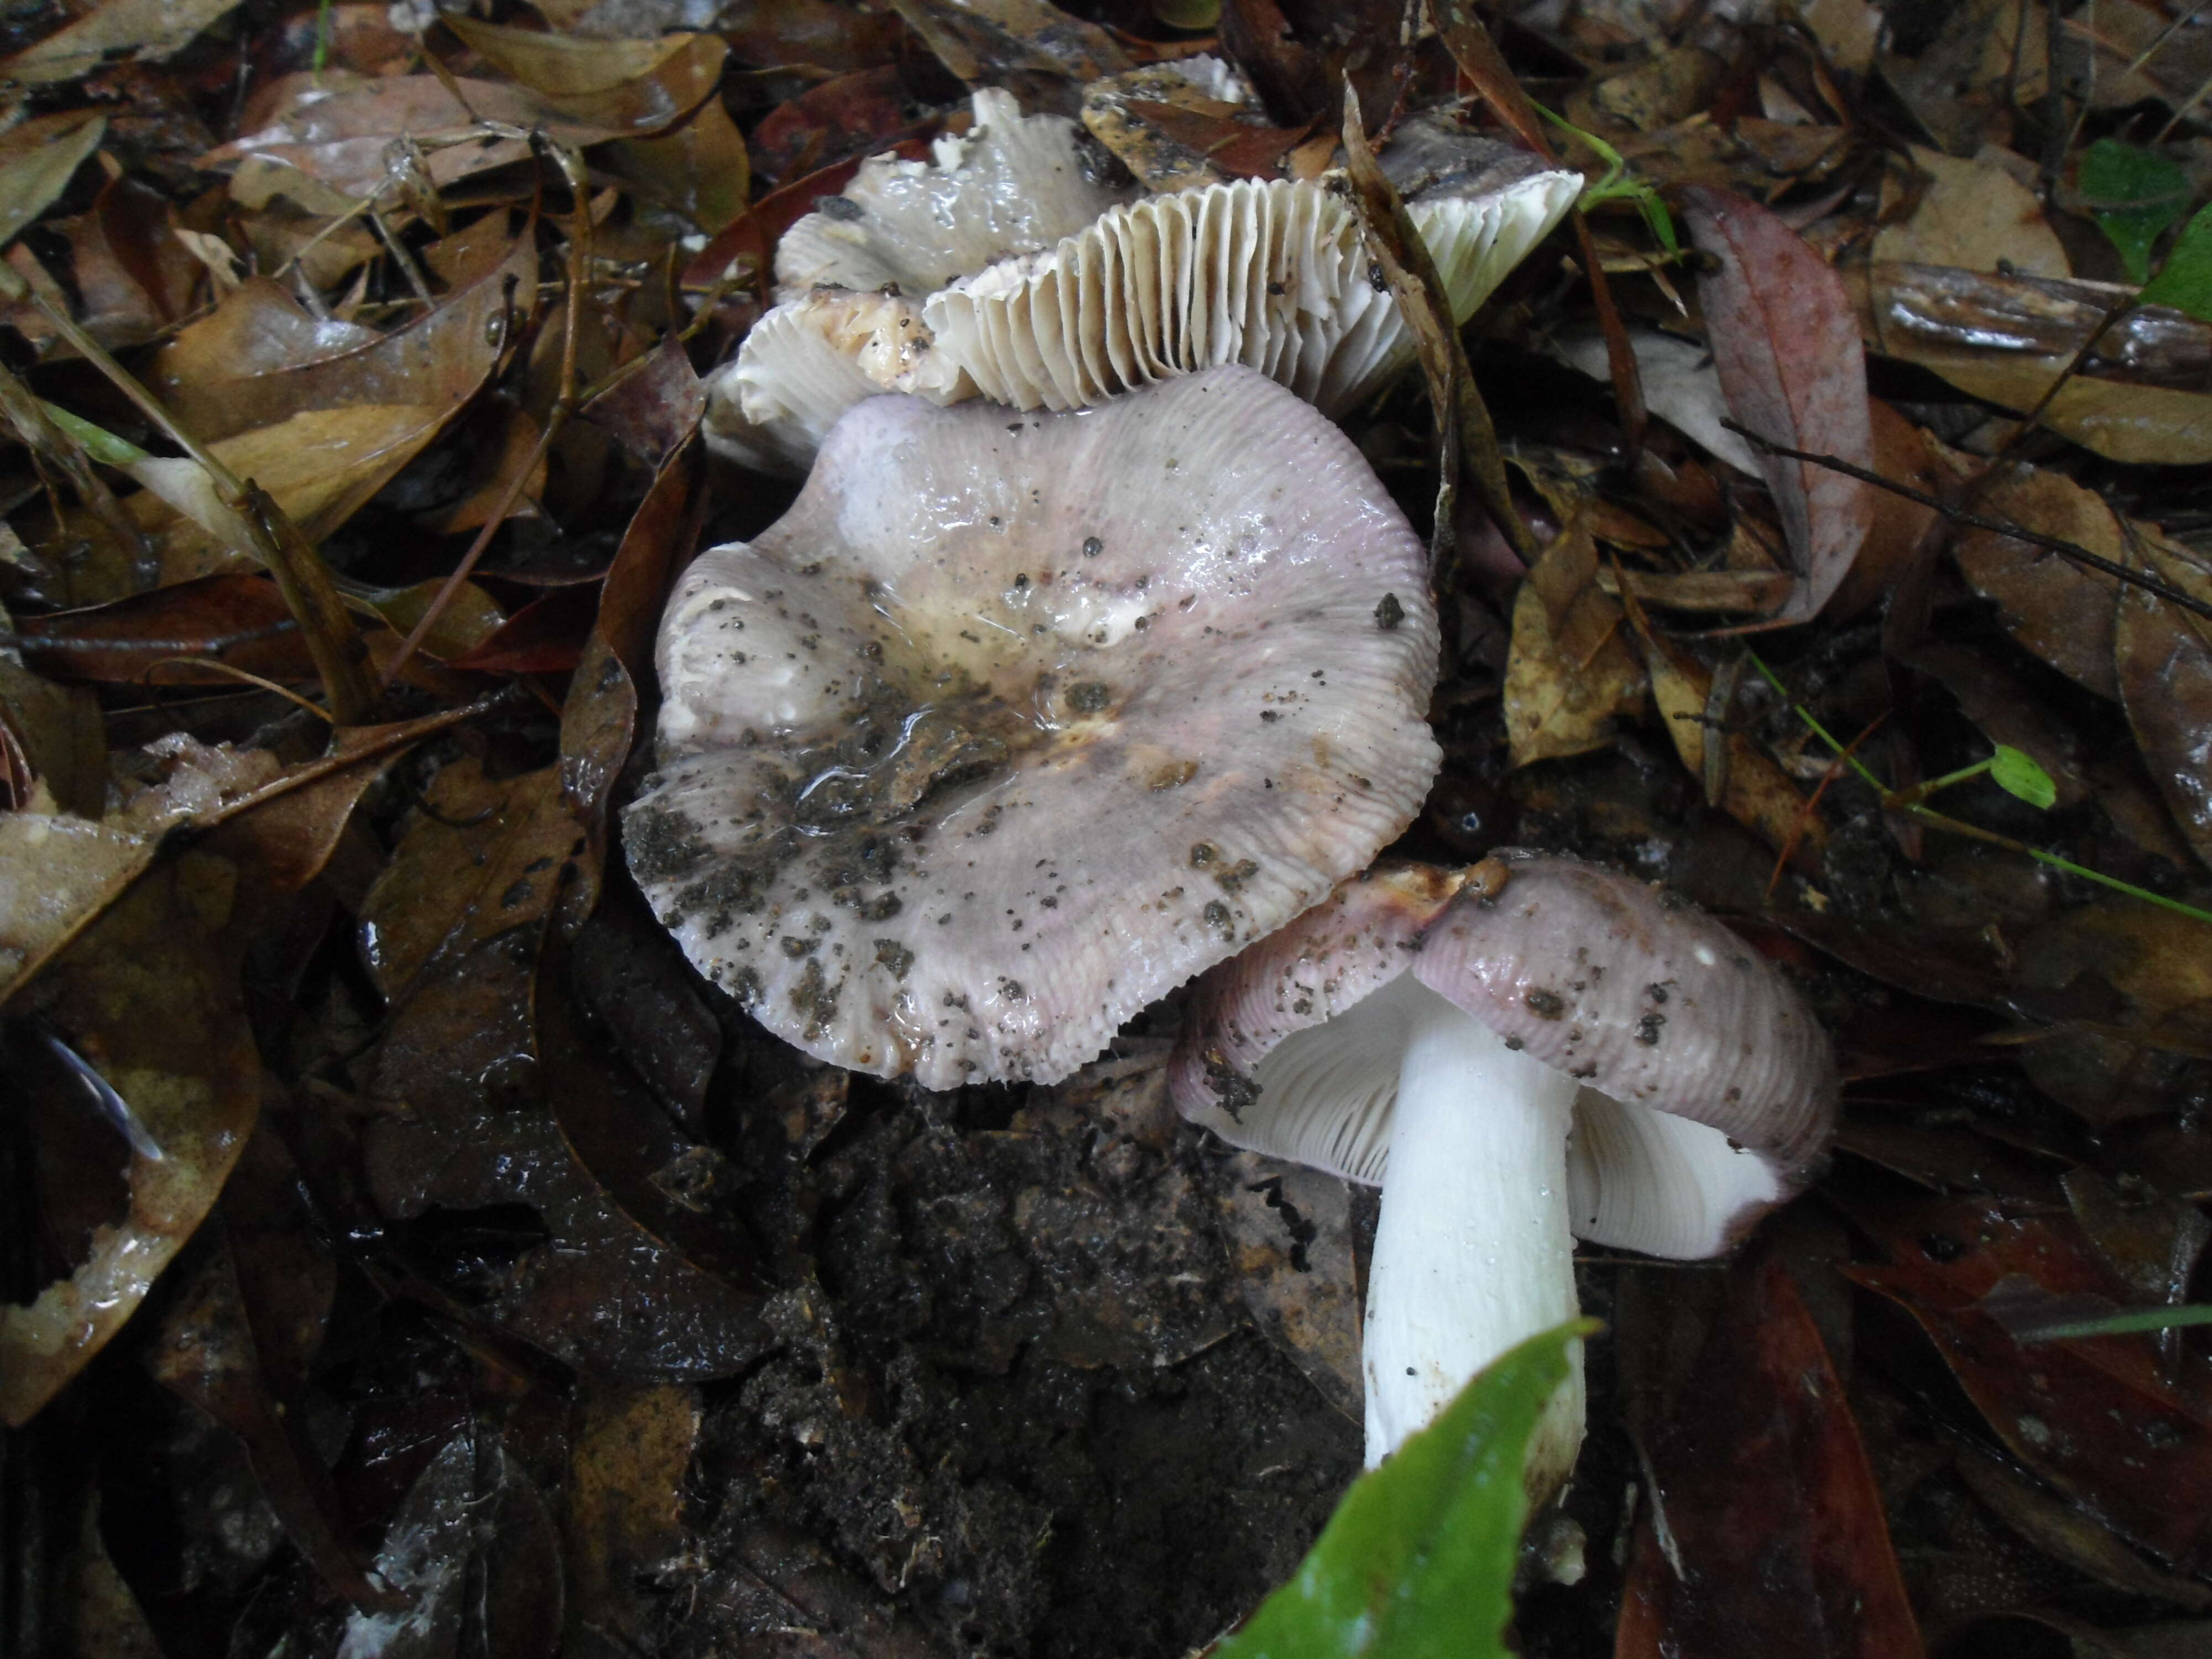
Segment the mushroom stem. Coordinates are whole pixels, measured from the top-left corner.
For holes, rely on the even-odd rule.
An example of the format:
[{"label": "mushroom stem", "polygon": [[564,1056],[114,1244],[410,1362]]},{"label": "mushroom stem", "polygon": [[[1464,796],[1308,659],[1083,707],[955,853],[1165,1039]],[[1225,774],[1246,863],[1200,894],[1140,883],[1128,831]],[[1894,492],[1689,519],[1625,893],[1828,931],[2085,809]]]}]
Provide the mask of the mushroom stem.
[{"label": "mushroom stem", "polygon": [[[1577,1085],[1574,1079],[1512,1048],[1474,1018],[1422,987],[1401,1064],[1382,1204],[1370,1270],[1364,1345],[1367,1462],[1373,1468],[1442,1410],[1469,1378],[1513,1345],[1577,1316],[1565,1151]],[[1527,1480],[1533,1498],[1547,1497],[1571,1468],[1583,1433],[1583,1386],[1578,1346],[1571,1374],[1540,1420],[1528,1456]]]}]

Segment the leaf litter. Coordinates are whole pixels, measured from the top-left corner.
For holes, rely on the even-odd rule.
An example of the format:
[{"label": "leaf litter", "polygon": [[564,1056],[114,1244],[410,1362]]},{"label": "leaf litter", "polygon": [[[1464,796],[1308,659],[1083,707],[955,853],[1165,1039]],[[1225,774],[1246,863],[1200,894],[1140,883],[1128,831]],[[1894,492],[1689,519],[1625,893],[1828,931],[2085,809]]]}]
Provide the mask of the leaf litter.
[{"label": "leaf litter", "polygon": [[[613,825],[644,766],[661,598],[696,547],[764,528],[790,489],[703,455],[703,380],[761,313],[778,237],[877,152],[961,142],[973,86],[1094,122],[1090,164],[1159,182],[1353,173],[1388,283],[1420,324],[1422,370],[1345,422],[1440,556],[1444,771],[1402,852],[1464,861],[1519,843],[1601,857],[1718,911],[1808,988],[1854,1079],[1830,1176],[1724,1268],[1667,1268],[1586,1251],[1593,1426],[1576,1483],[1522,1546],[1511,1637],[1525,1652],[2168,1654],[2203,1646],[2212,1595],[2212,1344],[2202,1325],[2078,1337],[2069,1323],[2197,1304],[2212,1190],[2212,501],[2206,54],[2179,7],[2021,3],[1509,7],[1135,3],[669,4],[154,6],[114,0],[11,23],[0,177],[7,455],[0,463],[0,1474],[21,1557],[86,1589],[63,1615],[0,1607],[40,1652],[288,1653],[1181,1653],[1218,1637],[1286,1581],[1401,1585],[1407,1642],[1498,1652],[1518,1512],[1472,1501],[1475,1466],[1405,1462],[1455,1548],[1413,1565],[1357,1491],[1302,1573],[1357,1464],[1358,1304],[1374,1212],[1364,1194],[1204,1141],[1165,1103],[1171,998],[1066,1085],[934,1096],[803,1060],[689,973],[626,880]],[[1408,114],[1437,111],[1585,169],[1583,210],[1454,340],[1367,157]],[[1313,1605],[1258,1616],[1321,1642]],[[1468,1411],[1514,1420],[1505,1374]]]}]

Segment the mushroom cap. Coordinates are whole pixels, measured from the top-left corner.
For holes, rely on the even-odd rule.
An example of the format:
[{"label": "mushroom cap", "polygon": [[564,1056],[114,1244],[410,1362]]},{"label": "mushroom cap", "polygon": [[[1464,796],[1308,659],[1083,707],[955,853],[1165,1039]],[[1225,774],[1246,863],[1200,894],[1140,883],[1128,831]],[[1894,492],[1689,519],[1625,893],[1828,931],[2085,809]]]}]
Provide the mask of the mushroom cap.
[{"label": "mushroom cap", "polygon": [[803,475],[823,438],[845,411],[866,398],[888,392],[919,395],[945,405],[974,396],[974,385],[945,353],[936,351],[917,304],[894,294],[823,288],[772,308],[750,330],[734,363],[712,378],[706,417],[708,442],[717,452],[749,465]]},{"label": "mushroom cap", "polygon": [[[1376,285],[1357,212],[1337,190],[1308,181],[1243,179],[1150,198],[1115,208],[1049,250],[1002,261],[929,295],[922,312],[939,348],[957,360],[986,396],[1018,408],[1085,406],[1134,386],[1219,363],[1243,362],[1336,416],[1366,399],[1413,362],[1413,340],[1394,295]],[[1464,321],[1577,198],[1582,180],[1571,172],[1536,172],[1471,196],[1452,187],[1408,203],[1408,212],[1436,261],[1457,324]]]},{"label": "mushroom cap", "polygon": [[777,244],[775,267],[780,301],[798,298],[818,286],[878,291],[888,284],[904,293],[923,295],[1006,257],[1049,246],[1134,193],[1105,180],[1085,135],[1073,121],[1054,114],[1024,116],[1012,94],[986,88],[972,94],[973,125],[966,135],[939,137],[930,161],[908,161],[890,153],[870,157],[836,198],[792,224]]},{"label": "mushroom cap", "polygon": [[[1747,1221],[1804,1183],[1830,1133],[1838,1087],[1832,1054],[1816,1018],[1781,973],[1705,913],[1622,875],[1571,859],[1510,851],[1463,873],[1395,866],[1357,880],[1257,948],[1209,973],[1194,990],[1170,1078],[1177,1107],[1234,1144],[1314,1164],[1363,1182],[1382,1181],[1389,1135],[1407,980],[1449,1001],[1516,1048],[1583,1081],[1569,1156],[1574,1231],[1595,1241],[1685,1258],[1718,1252]],[[1316,1028],[1349,1012],[1325,1038]]]},{"label": "mushroom cap", "polygon": [[1310,407],[1257,375],[1230,367],[1065,416],[878,398],[840,421],[791,512],[756,541],[708,550],[678,584],[661,626],[659,769],[624,821],[632,871],[695,964],[799,1047],[854,1070],[913,1073],[924,1085],[1064,1076],[1102,1049],[1126,1018],[1187,977],[1280,927],[1371,859],[1415,815],[1440,758],[1425,720],[1438,650],[1423,549],[1349,440]]}]

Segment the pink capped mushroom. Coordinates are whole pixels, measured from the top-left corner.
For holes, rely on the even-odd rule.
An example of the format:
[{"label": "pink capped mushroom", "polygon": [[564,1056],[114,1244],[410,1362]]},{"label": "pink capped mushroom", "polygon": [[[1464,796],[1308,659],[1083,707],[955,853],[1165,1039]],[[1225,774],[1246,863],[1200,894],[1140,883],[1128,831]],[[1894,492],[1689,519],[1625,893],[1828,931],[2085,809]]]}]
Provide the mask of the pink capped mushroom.
[{"label": "pink capped mushroom", "polygon": [[[1705,914],[1622,875],[1570,859],[1509,851],[1463,872],[1403,865],[1371,872],[1199,981],[1170,1076],[1178,1109],[1231,1142],[1384,1188],[1369,1279],[1364,1350],[1368,1462],[1376,1465],[1442,1409],[1465,1381],[1510,1346],[1577,1315],[1572,1237],[1677,1260],[1717,1255],[1807,1181],[1831,1129],[1838,1081],[1827,1040],[1807,1005],[1778,970]],[[1565,1479],[1583,1436],[1579,1364],[1531,1443],[1528,1484],[1540,1499]]]},{"label": "pink capped mushroom", "polygon": [[1349,440],[1309,405],[1258,374],[1232,366],[1176,380],[1086,411],[1057,415],[885,396],[858,404],[836,424],[793,509],[757,540],[703,553],[671,597],[657,649],[664,695],[654,775],[624,819],[630,869],[695,965],[779,1034],[825,1060],[939,1089],[970,1081],[1060,1079],[1093,1056],[1137,1009],[1319,902],[1411,821],[1439,761],[1425,719],[1438,649],[1423,548]]}]

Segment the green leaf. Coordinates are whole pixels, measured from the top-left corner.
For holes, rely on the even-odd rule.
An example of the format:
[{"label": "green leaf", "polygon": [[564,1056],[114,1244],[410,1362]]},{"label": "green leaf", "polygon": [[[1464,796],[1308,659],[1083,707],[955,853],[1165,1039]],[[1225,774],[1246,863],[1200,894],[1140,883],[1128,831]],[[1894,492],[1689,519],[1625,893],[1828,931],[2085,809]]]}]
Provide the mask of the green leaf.
[{"label": "green leaf", "polygon": [[2056,803],[2056,785],[2043,768],[2031,757],[2016,748],[1998,744],[1990,767],[1992,779],[2009,793],[2041,810],[2048,810]]},{"label": "green leaf", "polygon": [[149,453],[55,404],[43,402],[41,405],[51,422],[58,428],[74,437],[91,458],[101,463],[119,467],[128,467],[149,459]]},{"label": "green leaf", "polygon": [[2077,174],[2077,185],[2098,222],[2121,256],[2131,280],[2139,284],[2148,279],[2151,251],[2158,236],[2185,212],[2190,193],[2187,177],[2179,165],[2163,154],[2106,138],[2089,146],[2081,156]]},{"label": "green leaf", "polygon": [[1511,1612],[1510,1589],[1527,1504],[1522,1477],[1528,1444],[1541,1411],[1568,1374],[1570,1345],[1599,1329],[1595,1322],[1577,1321],[1536,1336],[1510,1351],[1474,1378],[1433,1425],[1406,1443],[1386,1465],[1355,1481],[1294,1577],[1267,1599],[1243,1629],[1215,1650],[1215,1659],[1347,1659],[1370,1655],[1395,1659],[1510,1659],[1502,1635]]},{"label": "green leaf", "polygon": [[2140,291],[2138,303],[2162,305],[2177,309],[2201,321],[2212,321],[2212,205],[2206,206],[2189,221],[2171,248],[2160,270]]},{"label": "green leaf", "polygon": [[2212,1324],[2212,1305],[2190,1304],[2130,1312],[2041,1328],[2024,1340],[2039,1342],[2155,1331],[2172,1327]]}]

